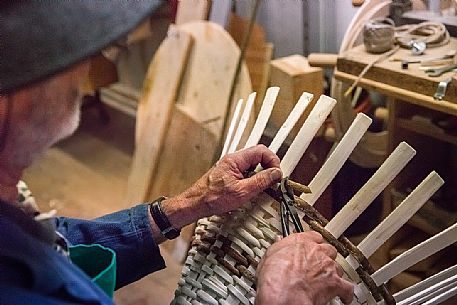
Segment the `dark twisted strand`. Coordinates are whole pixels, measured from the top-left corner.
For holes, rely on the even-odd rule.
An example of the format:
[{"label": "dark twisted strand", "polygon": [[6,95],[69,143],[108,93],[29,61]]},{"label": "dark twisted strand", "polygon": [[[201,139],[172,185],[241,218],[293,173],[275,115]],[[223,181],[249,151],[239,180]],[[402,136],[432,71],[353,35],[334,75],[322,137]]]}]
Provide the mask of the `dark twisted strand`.
[{"label": "dark twisted strand", "polygon": [[[313,230],[321,234],[326,241],[337,249],[338,253],[345,258],[350,254],[355,258],[359,265],[359,267],[355,270],[361,279],[367,287],[377,302],[378,302],[384,299],[386,305],[393,305],[397,303],[384,284],[377,286],[371,277],[374,270],[368,260],[358,248],[343,235],[337,239],[329,232],[324,228],[328,224],[328,220],[318,212],[315,208],[299,197],[295,196],[295,203],[297,208],[302,211],[305,215],[303,219],[309,226]],[[278,191],[273,189],[269,189],[264,192],[277,201],[281,202],[281,193]],[[296,186],[298,183],[289,184],[294,190],[299,190]]]}]

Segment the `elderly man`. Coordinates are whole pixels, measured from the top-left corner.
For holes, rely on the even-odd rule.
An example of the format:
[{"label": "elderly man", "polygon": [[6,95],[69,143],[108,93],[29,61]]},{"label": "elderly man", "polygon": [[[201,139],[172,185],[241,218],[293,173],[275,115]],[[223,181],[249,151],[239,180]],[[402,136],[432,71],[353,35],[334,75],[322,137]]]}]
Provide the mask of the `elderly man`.
[{"label": "elderly man", "polygon": [[[55,142],[71,134],[78,125],[79,111],[78,84],[88,71],[90,57],[123,36],[160,5],[157,1],[83,1],[5,1],[0,4],[1,35],[0,118],[0,251],[0,304],[113,304],[110,297],[113,291],[165,266],[158,247],[159,242],[178,236],[180,228],[202,217],[226,212],[240,207],[242,203],[278,182],[282,176],[278,157],[261,145],[229,155],[222,159],[191,187],[177,196],[170,198],[160,198],[151,203],[143,204],[93,220],[47,217],[31,207],[19,203],[17,185],[23,171],[34,159]],[[341,270],[335,262],[336,250],[323,242],[319,234],[312,232],[292,235],[274,244],[267,252],[258,269],[257,304],[324,304],[337,295],[346,303],[351,303],[353,286],[343,279]],[[250,178],[244,178],[242,173],[259,163],[266,169]]]}]

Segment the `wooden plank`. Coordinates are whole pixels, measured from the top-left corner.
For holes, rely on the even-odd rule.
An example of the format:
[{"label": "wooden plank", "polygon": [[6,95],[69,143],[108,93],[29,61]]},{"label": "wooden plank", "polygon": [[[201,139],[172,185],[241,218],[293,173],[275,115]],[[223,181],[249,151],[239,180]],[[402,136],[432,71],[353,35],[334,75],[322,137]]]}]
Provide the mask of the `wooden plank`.
[{"label": "wooden plank", "polygon": [[410,119],[396,118],[397,126],[408,130],[440,140],[457,146],[457,136],[450,134],[446,133],[446,131],[437,126],[430,123],[421,122],[419,121],[415,121]]},{"label": "wooden plank", "polygon": [[407,251],[382,267],[374,273],[373,272],[372,278],[377,285],[383,284],[396,275],[422,260],[457,241],[457,224],[454,225]]},{"label": "wooden plank", "polygon": [[[439,77],[429,77],[424,71],[420,70],[420,64],[410,64],[409,69],[402,69],[400,63],[386,60],[375,65],[367,72],[363,78],[372,80],[424,95],[432,97],[436,91],[439,82],[451,76],[452,72],[446,73]],[[363,45],[354,48],[340,55],[337,62],[337,69],[342,72],[357,76],[369,62],[370,62],[379,55],[377,55],[366,52]],[[452,38],[448,45],[438,48],[432,48],[427,50],[428,56],[437,56],[445,54],[452,50],[457,49],[457,39]],[[457,88],[453,86],[449,86],[446,92],[445,100],[450,102],[457,103]],[[397,53],[398,56],[404,56],[408,55],[409,50],[401,49]]]},{"label": "wooden plank", "polygon": [[[169,130],[173,130],[173,136],[166,137],[161,154],[161,160],[166,158],[167,162],[160,162],[157,166],[156,172],[160,174],[160,179],[154,179],[153,191],[158,190],[162,194],[167,194],[174,195],[190,186],[190,184],[198,179],[202,174],[206,172],[211,165],[212,159],[212,152],[216,144],[216,136],[204,125],[202,125],[198,118],[193,117],[192,112],[185,106],[177,104],[174,108]],[[191,138],[192,145],[186,145],[186,150],[183,152],[183,143],[189,143]],[[198,160],[198,162],[189,162],[189,160]],[[157,192],[154,196],[159,196]]]},{"label": "wooden plank", "polygon": [[276,87],[270,87],[267,91],[263,102],[252,131],[245,145],[245,149],[252,146],[257,145],[263,133],[277,98],[280,88]]},{"label": "wooden plank", "polygon": [[194,21],[207,20],[211,6],[211,0],[179,0],[178,4],[176,17],[175,24],[179,25],[185,23]]},{"label": "wooden plank", "polygon": [[313,94],[314,98],[311,103],[311,106],[307,109],[297,125],[291,132],[291,137],[297,135],[299,129],[303,124],[310,111],[315,104],[317,100],[323,92],[323,69],[316,67],[310,67],[306,58],[300,55],[294,55],[282,58],[271,61],[270,82],[270,86],[277,86],[281,88],[276,104],[273,110],[269,124],[274,128],[279,128],[287,117],[298,99],[303,92],[308,92]]},{"label": "wooden plank", "polygon": [[[270,68],[270,63],[273,53],[273,45],[266,42],[266,35],[264,29],[258,24],[255,22],[251,31],[249,43],[246,49],[245,58],[246,63],[251,79],[253,91],[257,92],[257,98],[255,104],[254,111],[256,115],[259,113],[263,98],[268,84]],[[241,17],[231,13],[228,27],[228,31],[239,46],[241,46],[249,27],[249,21]]]},{"label": "wooden plank", "polygon": [[335,149],[328,158],[308,186],[309,186],[312,192],[308,194],[303,193],[300,197],[305,200],[308,204],[313,205],[325,190],[341,168],[370,125],[372,121],[366,114],[359,113],[348,130]]},{"label": "wooden plank", "polygon": [[284,176],[289,176],[296,166],[317,132],[328,116],[336,103],[336,100],[322,94],[321,96],[305,121],[281,162],[281,167]]},{"label": "wooden plank", "polygon": [[344,232],[368,206],[384,189],[395,177],[412,158],[416,152],[414,149],[405,142],[401,142],[397,147],[381,166],[363,186],[325,227],[331,234],[337,238],[339,238]]},{"label": "wooden plank", "polygon": [[[432,96],[426,95],[421,93],[413,92],[409,90],[400,88],[394,85],[389,85],[384,83],[380,81],[376,81],[366,78],[362,78],[359,83],[360,85],[369,90],[374,90],[387,95],[404,100],[406,100],[410,103],[431,109],[454,115],[457,115],[457,103],[452,102],[448,101],[446,96],[442,101],[434,100]],[[346,73],[339,71],[335,71],[334,77],[339,80],[348,81],[355,81],[357,77],[351,74]]]},{"label": "wooden plank", "polygon": [[145,79],[142,95],[138,107],[136,126],[136,146],[132,163],[132,167],[128,180],[126,203],[129,207],[132,203],[139,202],[144,202],[148,197],[149,185],[159,158],[160,151],[171,119],[171,113],[180,81],[189,56],[190,50],[192,43],[192,37],[188,34],[174,27],[170,27],[169,34],[157,51],[152,61]]},{"label": "wooden plank", "polygon": [[316,67],[327,68],[333,68],[335,67],[337,62],[338,54],[322,53],[310,53],[308,56],[308,61],[310,66]]},{"label": "wooden plank", "polygon": [[238,125],[238,127],[231,143],[228,150],[228,153],[232,153],[236,151],[238,148],[241,139],[245,131],[245,129],[252,113],[252,108],[255,100],[256,94],[255,92],[250,94],[247,101]]},{"label": "wooden plank", "polygon": [[[179,26],[180,29],[192,35],[195,41],[189,59],[188,66],[183,76],[182,83],[176,102],[187,106],[194,113],[193,117],[198,118],[203,122],[216,134],[220,134],[225,116],[226,108],[232,80],[230,76],[234,74],[240,51],[237,45],[226,31],[218,25],[210,22],[201,21],[197,22],[186,23]],[[234,94],[233,105],[235,105],[239,98],[246,98],[252,91],[251,84],[246,64],[242,64],[239,81]]]}]

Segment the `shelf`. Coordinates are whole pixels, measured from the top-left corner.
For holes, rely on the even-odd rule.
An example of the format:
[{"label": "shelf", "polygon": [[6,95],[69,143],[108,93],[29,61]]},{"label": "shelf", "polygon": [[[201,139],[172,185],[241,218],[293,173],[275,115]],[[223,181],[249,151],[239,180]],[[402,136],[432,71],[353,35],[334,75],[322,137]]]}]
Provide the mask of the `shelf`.
[{"label": "shelf", "polygon": [[[423,206],[408,222],[408,224],[421,230],[431,235],[434,235],[442,231],[452,225],[457,221],[457,212],[453,212],[442,209],[436,206],[433,202],[429,200]],[[406,194],[393,189],[391,190],[392,202],[395,207],[396,207],[406,198]]]},{"label": "shelf", "polygon": [[396,122],[398,127],[417,133],[431,137],[457,146],[457,135],[454,135],[447,133],[442,129],[436,126],[431,123],[409,119],[401,118],[397,118]]}]

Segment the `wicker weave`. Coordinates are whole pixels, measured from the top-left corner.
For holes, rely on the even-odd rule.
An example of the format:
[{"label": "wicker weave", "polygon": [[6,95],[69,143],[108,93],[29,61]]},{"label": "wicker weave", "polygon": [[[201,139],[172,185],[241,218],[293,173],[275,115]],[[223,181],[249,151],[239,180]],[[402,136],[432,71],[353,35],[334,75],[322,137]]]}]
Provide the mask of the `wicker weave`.
[{"label": "wicker weave", "polygon": [[262,194],[247,204],[243,208],[222,217],[215,216],[199,220],[197,226],[191,248],[188,254],[176,292],[176,296],[172,304],[253,304],[255,299],[255,274],[257,265],[267,249],[280,234],[281,226],[278,220],[278,203],[266,194]]},{"label": "wicker weave", "polygon": [[[263,193],[245,204],[242,208],[222,216],[214,216],[202,219],[198,221],[194,236],[172,304],[192,305],[201,304],[219,304],[223,305],[254,304],[256,295],[255,277],[257,267],[262,257],[268,249],[282,233],[279,210],[278,198],[271,189],[267,194]],[[345,272],[344,277],[355,284],[353,304],[395,304],[395,301],[382,283],[377,287],[371,275],[374,271],[369,264],[367,259],[358,248],[353,245],[343,236],[336,238],[326,230],[327,222],[314,208],[305,201],[297,197],[296,202],[303,220],[305,230],[314,230],[320,232],[328,242],[337,248],[339,254],[336,260],[341,266]],[[317,111],[309,121],[316,121],[319,116],[322,123],[327,115]],[[433,284],[425,282],[413,289],[419,291]],[[436,281],[438,286],[446,283],[441,279]],[[334,299],[331,304],[341,304],[340,300]],[[292,171],[293,167],[289,162],[288,174]],[[405,143],[399,152],[410,146]],[[399,171],[402,167],[398,163],[394,164]],[[407,298],[399,294],[396,298]],[[308,128],[302,128],[308,134]],[[316,193],[321,194],[322,189]]]},{"label": "wicker weave", "polygon": [[[172,304],[219,304],[223,305],[254,304],[256,293],[255,280],[257,266],[268,248],[281,235],[281,227],[278,202],[263,192],[238,210],[222,216],[214,216],[202,219],[198,221],[191,247],[187,256]],[[340,256],[339,261],[346,273],[346,277],[355,283],[362,283],[357,273]],[[305,223],[305,231],[310,229]],[[369,295],[369,289],[365,290]]]}]

